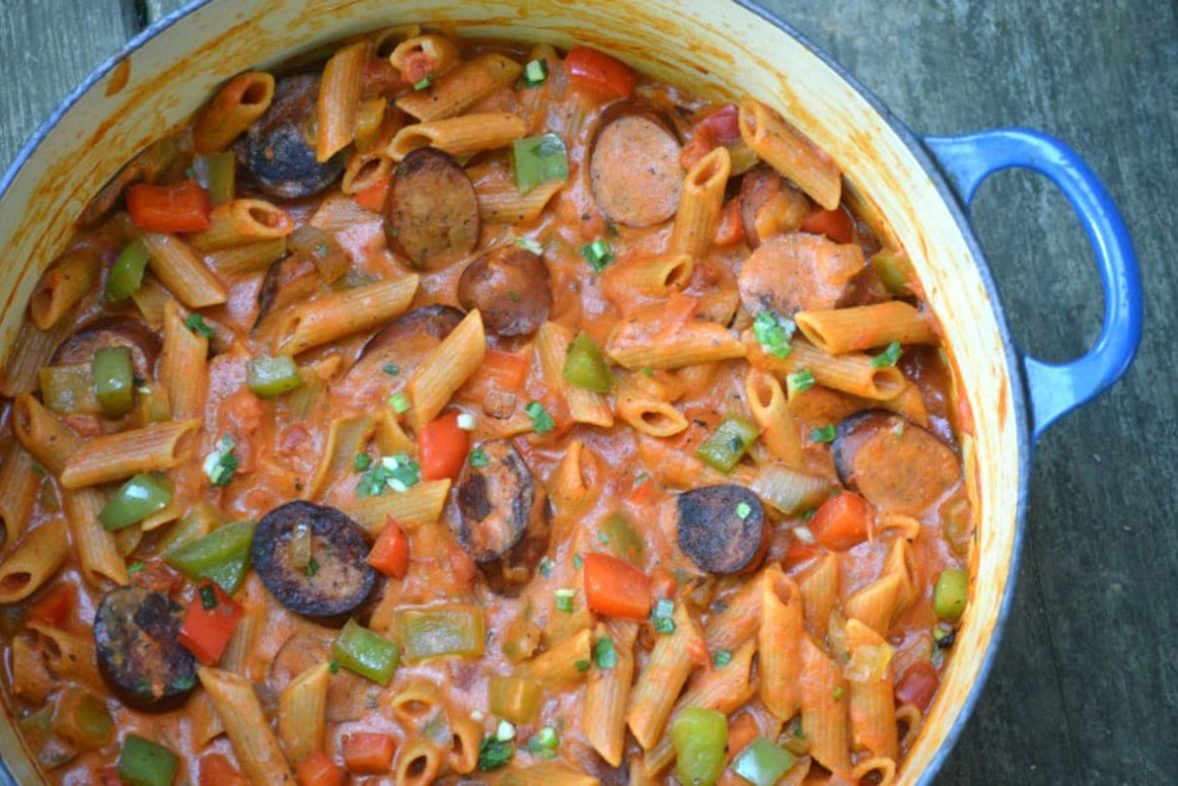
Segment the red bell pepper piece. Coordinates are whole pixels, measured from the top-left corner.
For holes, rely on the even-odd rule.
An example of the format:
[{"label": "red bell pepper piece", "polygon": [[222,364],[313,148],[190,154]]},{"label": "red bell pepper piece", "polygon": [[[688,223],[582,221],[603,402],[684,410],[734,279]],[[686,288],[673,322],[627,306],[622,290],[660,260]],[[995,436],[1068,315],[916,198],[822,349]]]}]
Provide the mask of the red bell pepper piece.
[{"label": "red bell pepper piece", "polygon": [[845,551],[868,539],[871,512],[867,502],[860,495],[845,491],[823,503],[809,523],[809,528],[818,543],[831,550]]},{"label": "red bell pepper piece", "polygon": [[620,559],[602,553],[591,553],[583,558],[585,595],[589,608],[594,612],[613,617],[640,620],[646,619],[651,610],[651,581],[647,575]]},{"label": "red bell pepper piece", "polygon": [[148,231],[168,233],[201,231],[211,226],[210,212],[211,208],[208,193],[194,180],[186,180],[168,185],[159,185],[140,183],[127,187],[125,197],[132,222],[137,228]]},{"label": "red bell pepper piece", "polygon": [[840,207],[833,210],[819,210],[809,214],[803,221],[800,229],[805,232],[824,235],[836,243],[845,244],[853,242],[854,232],[852,222],[847,212]]},{"label": "red bell pepper piece", "polygon": [[939,677],[935,669],[929,661],[923,660],[918,660],[906,668],[895,688],[895,697],[898,704],[912,703],[923,712],[927,709],[939,685]]},{"label": "red bell pepper piece", "polygon": [[435,480],[445,478],[456,479],[470,450],[470,434],[458,426],[459,411],[450,411],[437,418],[425,426],[418,435],[418,442],[420,461],[423,480]]},{"label": "red bell pepper piece", "polygon": [[395,746],[392,735],[377,733],[352,733],[343,738],[343,754],[345,765],[348,771],[359,774],[376,774],[387,773],[390,769]]},{"label": "red bell pepper piece", "polygon": [[373,213],[381,213],[384,208],[390,186],[390,177],[383,177],[367,188],[355,194],[354,199],[359,206]]},{"label": "red bell pepper piece", "polygon": [[214,582],[202,582],[185,612],[179,638],[182,645],[189,649],[201,664],[208,665],[216,663],[223,653],[242,614],[242,608]]},{"label": "red bell pepper piece", "polygon": [[59,584],[29,606],[27,614],[29,620],[41,623],[53,627],[60,626],[71,614],[75,606],[77,592],[75,586],[71,584]]},{"label": "red bell pepper piece", "polygon": [[323,751],[317,750],[305,759],[298,765],[296,773],[300,786],[343,786],[345,779],[345,774]]},{"label": "red bell pepper piece", "polygon": [[386,519],[386,525],[369,554],[367,560],[370,565],[385,576],[399,579],[404,578],[408,571],[410,551],[408,538],[397,522],[391,516]]},{"label": "red bell pepper piece", "polygon": [[591,89],[609,96],[622,98],[627,97],[632,93],[636,82],[635,72],[626,65],[612,56],[591,48],[577,45],[570,50],[565,61],[567,71],[573,84]]}]

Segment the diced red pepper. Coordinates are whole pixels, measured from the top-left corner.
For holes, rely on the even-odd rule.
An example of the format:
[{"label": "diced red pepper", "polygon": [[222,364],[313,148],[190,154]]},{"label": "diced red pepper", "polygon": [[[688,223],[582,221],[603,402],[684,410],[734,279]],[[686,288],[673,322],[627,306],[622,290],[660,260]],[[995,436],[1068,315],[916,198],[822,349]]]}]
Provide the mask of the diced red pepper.
[{"label": "diced red pepper", "polygon": [[821,555],[823,551],[822,547],[817,544],[808,543],[796,538],[790,543],[790,545],[783,561],[785,569],[791,569],[807,562]]},{"label": "diced red pepper", "polygon": [[392,735],[377,733],[353,733],[343,737],[343,758],[348,771],[358,774],[376,774],[387,773],[390,769],[395,746]]},{"label": "diced red pepper", "polygon": [[373,213],[379,213],[383,211],[390,185],[390,177],[383,177],[371,186],[355,194],[354,199],[359,206]]},{"label": "diced red pepper", "polygon": [[731,246],[741,241],[744,236],[743,222],[741,215],[741,200],[735,198],[728,201],[723,208],[713,241],[714,245],[721,247]]},{"label": "diced red pepper", "polygon": [[408,571],[410,551],[408,538],[398,523],[389,515],[385,526],[369,554],[367,560],[370,565],[385,576],[398,579],[404,578]]},{"label": "diced red pepper", "polygon": [[619,60],[598,50],[579,45],[573,47],[566,56],[565,66],[573,84],[590,89],[609,96],[623,98],[631,94],[637,81],[635,72]]},{"label": "diced red pepper", "polygon": [[168,233],[201,231],[211,226],[210,212],[211,208],[208,193],[194,180],[186,180],[168,185],[141,183],[130,186],[125,190],[125,198],[132,222],[137,228],[148,231]]},{"label": "diced red pepper", "polygon": [[29,620],[37,622],[53,627],[60,626],[71,614],[75,606],[77,591],[75,586],[71,584],[58,584],[29,606],[27,616]]},{"label": "diced red pepper", "polygon": [[929,661],[923,660],[918,660],[906,668],[895,688],[895,697],[898,704],[904,704],[911,703],[918,707],[922,712],[926,711],[939,685],[939,677],[935,669]]},{"label": "diced red pepper", "polygon": [[214,753],[203,757],[200,761],[200,769],[199,786],[248,786],[248,782],[224,755]]},{"label": "diced red pepper", "polygon": [[[198,661],[204,665],[216,664],[223,653],[242,614],[242,607],[214,583],[206,581],[200,584],[198,590],[186,610],[179,637],[181,644],[191,651]],[[216,601],[209,608],[208,600]]]},{"label": "diced red pepper", "polygon": [[650,579],[646,574],[622,560],[606,554],[592,553],[583,558],[584,586],[588,606],[594,612],[618,618],[644,620],[649,614],[652,603]]},{"label": "diced red pepper", "polygon": [[836,243],[847,244],[853,241],[854,233],[852,221],[844,209],[841,206],[833,210],[818,210],[807,215],[801,225],[801,230],[808,233],[824,235]]},{"label": "diced red pepper", "polygon": [[817,542],[829,549],[837,551],[846,551],[868,539],[871,516],[870,506],[861,496],[848,491],[844,491],[822,504],[808,525]]},{"label": "diced red pepper", "polygon": [[739,110],[734,104],[728,103],[707,115],[695,124],[696,131],[705,131],[716,144],[725,146],[733,144],[741,139],[739,124]]},{"label": "diced red pepper", "polygon": [[298,765],[296,773],[300,786],[343,786],[345,779],[345,773],[323,751],[317,750],[305,759]]},{"label": "diced red pepper", "polygon": [[437,418],[422,428],[418,435],[418,445],[422,476],[422,480],[435,480],[445,478],[456,479],[470,450],[470,434],[458,426],[459,411],[450,411]]}]

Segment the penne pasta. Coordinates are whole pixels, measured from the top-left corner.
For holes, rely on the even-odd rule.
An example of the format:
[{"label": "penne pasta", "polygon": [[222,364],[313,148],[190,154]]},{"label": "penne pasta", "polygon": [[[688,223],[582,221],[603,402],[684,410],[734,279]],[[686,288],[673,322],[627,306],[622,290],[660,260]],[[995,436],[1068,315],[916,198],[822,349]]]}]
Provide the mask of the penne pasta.
[{"label": "penne pasta", "polygon": [[345,194],[354,195],[385,182],[392,176],[393,162],[384,150],[370,150],[364,151],[356,150],[350,156],[341,181],[340,190]]},{"label": "penne pasta", "polygon": [[521,769],[506,770],[496,774],[490,781],[495,786],[552,786],[556,784],[563,786],[600,786],[600,780],[593,776],[572,768],[561,762],[552,761],[533,764]]},{"label": "penne pasta", "polygon": [[802,717],[802,731],[807,742],[809,756],[836,775],[847,775],[850,771],[850,739],[846,692],[847,686],[837,665],[808,635],[804,635],[801,642],[801,670],[802,676],[800,696]]},{"label": "penne pasta", "polygon": [[[269,239],[259,240],[205,254],[205,262],[221,274],[246,274],[266,271],[272,263],[286,256],[288,248],[286,237],[275,237]],[[135,298],[138,305],[139,299]]]},{"label": "penne pasta", "polygon": [[186,240],[192,248],[203,254],[263,241],[271,241],[289,236],[294,230],[294,220],[286,211],[265,200],[250,198],[238,198],[217,206],[212,210],[210,216],[212,224],[208,229],[187,235]]},{"label": "penne pasta", "polygon": [[220,717],[238,760],[250,781],[257,786],[295,786],[295,779],[272,731],[252,686],[244,677],[223,670],[209,667],[198,667],[197,675]]},{"label": "penne pasta", "polygon": [[331,293],[298,303],[287,309],[280,317],[273,342],[275,351],[283,354],[296,355],[307,350],[349,335],[371,329],[400,315],[407,309],[418,289],[419,277],[414,273],[402,277]]},{"label": "penne pasta", "polygon": [[38,636],[45,665],[56,680],[57,685],[66,682],[78,683],[99,694],[107,688],[97,666],[95,640],[89,631],[75,631],[37,621],[30,620],[26,624],[27,628]]},{"label": "penne pasta", "polygon": [[677,252],[622,262],[609,266],[604,276],[604,283],[608,288],[618,290],[624,298],[627,293],[634,292],[654,297],[665,297],[685,287],[690,281],[694,267],[691,253]]},{"label": "penne pasta", "polygon": [[506,167],[476,165],[467,171],[475,187],[480,217],[484,222],[495,224],[528,224],[537,220],[554,195],[565,186],[567,179],[556,179],[539,184],[522,194]]},{"label": "penne pasta", "polygon": [[444,761],[443,753],[435,742],[424,736],[419,736],[411,739],[403,745],[397,755],[394,782],[397,786],[427,786],[435,781]]},{"label": "penne pasta", "polygon": [[634,737],[645,750],[653,748],[662,737],[672,710],[683,686],[697,662],[704,644],[702,634],[695,620],[690,613],[685,602],[677,602],[673,615],[675,630],[670,635],[660,636],[630,695],[625,721]]},{"label": "penne pasta", "polygon": [[801,369],[809,369],[817,384],[864,398],[879,401],[894,399],[905,390],[907,383],[901,371],[894,366],[874,366],[869,355],[858,353],[849,353],[837,356],[828,354],[802,338],[792,340],[790,354],[784,359],[765,353],[748,330],[741,336],[746,346],[749,364],[782,375]]},{"label": "penne pasta", "polygon": [[193,250],[182,241],[171,235],[149,232],[142,236],[149,253],[148,267],[157,279],[182,303],[189,308],[201,308],[226,302],[228,295],[226,289]]},{"label": "penne pasta", "polygon": [[[445,73],[459,62],[459,53],[454,39],[437,33],[412,36],[396,45],[388,58],[389,62],[403,74],[417,60],[425,58],[432,64],[432,71],[435,75]],[[412,82],[417,81],[410,77],[406,77],[406,81]]]},{"label": "penne pasta", "polygon": [[31,530],[20,542],[15,544],[15,548],[0,565],[0,604],[14,603],[28,597],[46,582],[64,562],[69,550],[66,524],[61,519],[54,519]]},{"label": "penne pasta", "polygon": [[774,457],[791,467],[799,468],[803,466],[803,447],[798,427],[789,409],[784,390],[776,378],[761,369],[751,368],[746,372],[744,383],[745,396],[754,421],[760,430],[760,439]]},{"label": "penne pasta", "polygon": [[563,457],[548,482],[549,495],[555,505],[557,514],[575,514],[582,511],[596,500],[599,487],[597,480],[600,469],[599,460],[595,453],[580,441],[573,441],[568,446]]},{"label": "penne pasta", "polygon": [[22,635],[13,639],[11,649],[12,694],[32,704],[43,704],[56,687],[55,680],[46,667],[39,642],[34,635]]},{"label": "penne pasta", "polygon": [[9,353],[4,364],[4,372],[0,377],[0,395],[14,398],[37,389],[40,369],[49,363],[55,351],[73,330],[73,320],[63,318],[56,321],[50,329],[44,331],[36,327],[31,320],[21,320],[19,329],[10,346]]},{"label": "penne pasta", "polygon": [[341,477],[346,477],[351,470],[356,455],[367,450],[369,443],[375,443],[380,453],[384,456],[412,450],[413,445],[401,430],[395,419],[386,412],[379,415],[369,414],[333,419],[328,433],[328,437],[314,475],[304,490],[304,498],[317,499],[324,495],[330,482]]},{"label": "penne pasta", "polygon": [[131,294],[131,298],[146,322],[153,330],[159,330],[164,322],[164,309],[167,302],[173,300],[172,294],[152,276],[145,275],[141,286]]},{"label": "penne pasta", "polygon": [[510,85],[519,77],[523,69],[517,62],[499,53],[484,53],[461,63],[439,77],[426,89],[418,90],[397,99],[395,106],[420,121],[425,122],[448,118],[458,114],[498,88]]},{"label": "penne pasta", "polygon": [[479,368],[486,354],[486,338],[481,314],[478,309],[472,309],[463,319],[423,361],[407,384],[406,389],[411,405],[409,420],[414,429],[419,430],[432,420],[447,405],[454,394]]},{"label": "penne pasta", "polygon": [[272,101],[275,89],[275,78],[266,72],[250,71],[239,75],[229,80],[199,115],[193,129],[193,145],[198,153],[211,153],[227,149],[237,137],[266,112]]},{"label": "penne pasta", "polygon": [[523,119],[515,114],[503,112],[488,112],[428,121],[403,127],[395,134],[386,151],[386,155],[395,162],[402,161],[411,151],[427,146],[439,149],[453,156],[459,157],[478,152],[505,147],[515,140],[526,136],[527,126]]},{"label": "penne pasta", "polygon": [[448,497],[451,481],[444,479],[424,482],[413,486],[403,493],[395,492],[341,502],[341,509],[357,522],[366,528],[373,537],[379,536],[390,516],[406,529],[412,529],[435,523],[439,520]]},{"label": "penne pasta", "polygon": [[894,342],[901,344],[938,344],[938,338],[930,321],[909,303],[897,300],[869,305],[820,311],[800,311],[794,316],[797,327],[814,346],[823,351],[833,355],[884,346]]},{"label": "penne pasta", "polygon": [[760,682],[760,697],[767,709],[779,720],[786,721],[794,715],[799,705],[800,641],[805,634],[803,620],[803,604],[800,591],[794,581],[786,577],[776,565],[763,570],[759,581],[761,592],[761,616],[757,634],[757,647],[759,654]]},{"label": "penne pasta", "polygon": [[889,757],[873,757],[858,761],[854,766],[851,773],[853,778],[857,781],[869,780],[882,786],[890,786],[894,782],[896,770],[896,764],[894,759]]},{"label": "penne pasta", "polygon": [[615,401],[615,406],[618,416],[637,432],[659,438],[666,438],[682,432],[688,427],[688,420],[681,412],[668,402],[649,394],[647,390],[634,384],[629,380],[622,380],[618,385]]},{"label": "penne pasta", "polygon": [[326,730],[326,706],[330,677],[329,663],[324,662],[310,667],[300,674],[285,687],[279,696],[278,717],[278,731],[287,759],[296,766],[313,753],[323,748]]},{"label": "penne pasta", "polygon": [[183,437],[199,428],[202,422],[196,418],[155,423],[144,427],[97,437],[82,445],[67,461],[60,479],[65,488],[72,489],[125,479],[137,473],[169,469],[178,465],[183,459],[177,447]]},{"label": "penne pasta", "polygon": [[699,259],[705,256],[711,245],[720,218],[726,185],[731,171],[731,160],[727,147],[717,146],[697,162],[685,176],[678,208],[675,216],[670,245],[673,253],[686,255],[692,259]]},{"label": "penne pasta", "polygon": [[708,651],[712,653],[722,651],[733,652],[757,635],[762,618],[761,603],[764,592],[760,582],[749,582],[730,598],[723,609],[710,617],[704,631]]},{"label": "penne pasta", "polygon": [[361,40],[337,50],[326,64],[318,88],[316,117],[317,121],[316,158],[319,162],[326,162],[352,142],[355,134],[356,113],[361,97],[365,64],[370,54],[369,41]]},{"label": "penne pasta", "polygon": [[897,613],[898,605],[898,597],[905,579],[901,574],[893,573],[884,576],[855,592],[846,600],[845,607],[846,615],[849,619],[858,621],[881,635],[886,635]]},{"label": "penne pasta", "polygon": [[612,426],[614,421],[613,414],[604,395],[575,386],[567,382],[563,376],[568,350],[574,339],[573,332],[554,322],[545,322],[538,330],[536,336],[536,347],[548,389],[559,393],[566,403],[573,421],[608,428]]},{"label": "penne pasta", "polygon": [[830,614],[834,609],[839,598],[840,572],[838,557],[833,554],[826,554],[818,559],[812,568],[797,578],[797,584],[802,595],[805,622],[820,632],[826,631]]},{"label": "penne pasta", "polygon": [[760,158],[768,163],[782,175],[797,184],[801,189],[824,209],[831,210],[838,208],[841,194],[841,173],[830,157],[767,105],[750,97],[740,101],[738,122],[742,139]]},{"label": "penne pasta", "polygon": [[200,691],[192,698],[187,706],[191,715],[192,738],[197,750],[204,750],[214,739],[225,733],[225,729],[208,693]]},{"label": "penne pasta", "polygon": [[106,501],[95,489],[81,489],[73,491],[64,491],[62,495],[66,517],[74,550],[77,552],[83,577],[93,587],[102,587],[106,579],[123,586],[130,581],[125,561],[119,552],[114,536],[103,528],[98,517]]},{"label": "penne pasta", "polygon": [[557,685],[574,683],[585,679],[587,670],[577,665],[591,663],[592,629],[587,627],[574,634],[569,636],[553,647],[529,660],[523,667],[527,675],[544,682]]},{"label": "penne pasta", "polygon": [[67,461],[81,448],[82,442],[68,426],[30,394],[24,394],[14,399],[12,411],[12,421],[14,433],[31,458],[55,476],[60,476],[65,469]]},{"label": "penne pasta", "polygon": [[867,751],[871,756],[890,759],[893,763],[900,756],[893,687],[893,662],[894,650],[877,632],[855,619],[850,619],[846,627],[849,661],[843,672],[850,687],[849,710],[853,746],[857,750]]},{"label": "penne pasta", "polygon": [[65,254],[57,259],[42,275],[29,299],[28,306],[29,318],[37,329],[47,331],[71,312],[80,299],[94,289],[99,279],[101,267],[101,258],[93,249],[81,248]]},{"label": "penne pasta", "polygon": [[633,623],[616,623],[609,628],[599,623],[595,636],[599,639],[607,635],[614,641],[617,660],[611,669],[591,669],[588,678],[585,697],[581,712],[581,730],[585,737],[602,758],[613,767],[620,767],[624,753],[627,704],[635,668],[632,647],[637,630]]},{"label": "penne pasta", "polygon": [[5,545],[10,546],[16,543],[25,530],[41,480],[33,459],[18,439],[9,439],[0,451],[0,523],[5,534]]},{"label": "penne pasta", "polygon": [[672,330],[661,329],[659,324],[630,318],[619,323],[610,336],[604,349],[606,354],[619,365],[632,370],[645,368],[658,369],[674,369],[692,365],[743,357],[749,353],[740,340],[734,337],[722,326],[712,322],[694,319],[674,326]]},{"label": "penne pasta", "polygon": [[[158,382],[166,394],[172,418],[183,419],[203,418],[208,386],[208,360],[209,340],[187,327],[178,305],[173,299],[164,304],[163,325],[163,344],[157,367]],[[194,448],[197,440],[195,436],[180,442],[178,449],[183,455]]]},{"label": "penne pasta", "polygon": [[465,774],[473,772],[478,763],[479,749],[483,733],[482,724],[474,720],[469,714],[450,711],[448,717],[452,740],[450,751],[446,754],[446,765],[456,773]]},{"label": "penne pasta", "polygon": [[437,685],[426,678],[414,676],[399,688],[389,701],[388,708],[393,718],[411,728],[434,716],[443,703]]}]

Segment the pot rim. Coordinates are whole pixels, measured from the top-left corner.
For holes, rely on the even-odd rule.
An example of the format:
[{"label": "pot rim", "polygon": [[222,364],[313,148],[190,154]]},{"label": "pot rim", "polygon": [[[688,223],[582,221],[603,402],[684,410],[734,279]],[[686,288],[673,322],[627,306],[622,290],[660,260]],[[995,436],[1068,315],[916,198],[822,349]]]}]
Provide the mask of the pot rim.
[{"label": "pot rim", "polygon": [[[905,145],[929,177],[948,208],[974,263],[987,295],[1003,347],[1006,367],[1010,378],[1017,439],[1019,484],[1010,564],[997,615],[980,668],[930,763],[920,774],[917,783],[921,786],[931,784],[954,748],[975,708],[991,672],[1009,620],[1021,564],[1031,460],[1030,420],[1026,396],[1026,376],[1012,336],[997,285],[957,193],[952,188],[918,136],[873,93],[833,57],[790,23],[766,9],[756,0],[731,0],[734,4],[793,38],[861,96]],[[190,0],[183,5],[138,33],[91,71],[89,75],[65,97],[22,146],[0,180],[0,202],[34,152],[78,102],[116,67],[150,40],[214,0]],[[0,758],[0,786],[17,785],[6,763]]]}]

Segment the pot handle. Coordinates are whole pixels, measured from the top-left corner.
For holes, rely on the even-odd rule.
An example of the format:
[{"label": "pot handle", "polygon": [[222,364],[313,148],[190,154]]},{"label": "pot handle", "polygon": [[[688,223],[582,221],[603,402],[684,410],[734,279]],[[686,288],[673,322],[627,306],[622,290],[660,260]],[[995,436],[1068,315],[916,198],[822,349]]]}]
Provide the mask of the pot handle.
[{"label": "pot handle", "polygon": [[993,173],[1012,167],[1029,168],[1048,177],[1067,197],[1090,238],[1102,282],[1105,306],[1101,334],[1088,353],[1070,362],[1054,365],[1020,352],[1031,404],[1032,438],[1036,443],[1050,425],[1059,418],[1103,392],[1124,375],[1133,361],[1141,337],[1143,304],[1138,263],[1128,231],[1108,191],[1075,151],[1054,137],[1026,129],[1000,129],[959,136],[927,137],[923,140],[966,208],[970,205],[979,184]]}]

